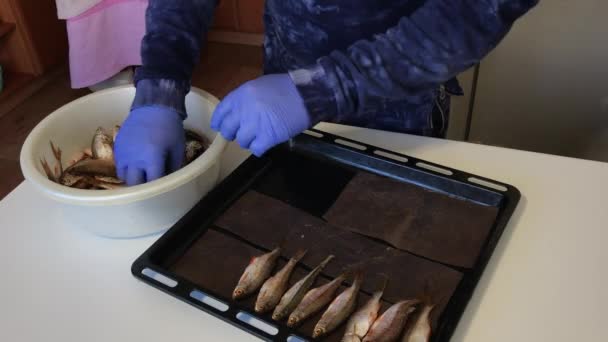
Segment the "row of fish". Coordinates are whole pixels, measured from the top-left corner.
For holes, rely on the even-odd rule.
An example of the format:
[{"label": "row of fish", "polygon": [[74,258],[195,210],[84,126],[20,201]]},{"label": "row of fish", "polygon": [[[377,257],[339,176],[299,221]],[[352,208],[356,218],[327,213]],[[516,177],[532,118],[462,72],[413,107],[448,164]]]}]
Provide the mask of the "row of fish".
[{"label": "row of fish", "polygon": [[[365,305],[355,312],[357,298],[363,279],[362,273],[359,269],[345,272],[326,284],[315,288],[310,289],[319,275],[334,256],[330,255],[304,277],[288,289],[289,279],[296,265],[306,254],[305,250],[299,251],[277,272],[271,276],[273,270],[281,254],[281,248],[279,247],[270,252],[253,258],[246,268],[233,292],[233,299],[238,300],[253,294],[259,290],[254,309],[258,313],[266,313],[272,311],[272,319],[278,321],[287,318],[288,327],[295,327],[325,307],[329,305],[315,326],[313,332],[313,338],[319,338],[333,331],[344,322],[348,320],[342,342],[387,342],[399,340],[409,317],[417,307],[422,307],[414,322],[403,337],[402,342],[427,342],[431,334],[430,315],[434,305],[420,303],[418,299],[404,300],[394,304],[378,318],[383,293],[386,286],[386,280],[379,290],[375,292]],[[353,278],[352,285],[337,296],[335,295],[339,287],[351,274]]]},{"label": "row of fish", "polygon": [[[85,189],[107,190],[120,188],[126,185],[117,177],[114,156],[114,143],[120,127],[116,125],[109,134],[103,127],[98,127],[93,136],[90,146],[72,156],[64,169],[62,161],[62,150],[51,141],[50,145],[56,162],[52,168],[45,158],[41,158],[40,162],[48,179],[59,184],[74,188]],[[185,150],[184,166],[190,163],[204,152],[208,145],[206,139],[191,130],[185,130],[186,143]]]}]

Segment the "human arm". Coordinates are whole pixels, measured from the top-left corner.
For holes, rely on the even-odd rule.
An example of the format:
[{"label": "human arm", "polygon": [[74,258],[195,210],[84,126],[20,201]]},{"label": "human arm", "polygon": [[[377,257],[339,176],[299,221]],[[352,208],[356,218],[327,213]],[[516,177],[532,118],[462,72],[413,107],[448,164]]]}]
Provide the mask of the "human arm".
[{"label": "human arm", "polygon": [[433,89],[480,61],[504,38],[516,20],[537,4],[539,0],[430,0],[408,17],[401,18],[397,25],[369,40],[359,40],[343,51],[334,51],[328,55],[320,58],[314,64],[302,69],[290,71],[290,75],[305,102],[312,124],[325,120],[342,121],[350,117],[364,115],[366,107],[374,107],[374,103],[386,99],[403,99],[421,89]]},{"label": "human arm", "polygon": [[210,23],[217,0],[150,0],[146,15],[146,32],[141,45],[142,66],[138,68],[135,77],[136,93],[129,116],[122,125],[115,144],[115,156],[118,175],[130,185],[134,185],[159,178],[181,167],[184,151],[184,134],[182,120],[186,117],[185,96],[189,91],[192,72],[199,59],[202,39]]}]

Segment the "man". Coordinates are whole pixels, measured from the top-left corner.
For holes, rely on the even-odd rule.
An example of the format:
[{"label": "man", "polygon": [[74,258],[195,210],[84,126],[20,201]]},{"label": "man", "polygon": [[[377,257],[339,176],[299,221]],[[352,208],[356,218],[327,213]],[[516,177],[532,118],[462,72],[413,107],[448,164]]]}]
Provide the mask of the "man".
[{"label": "man", "polygon": [[[443,136],[448,125],[449,96],[445,93],[458,93],[460,89],[454,76],[480,61],[502,40],[516,20],[537,4],[536,0],[266,0],[265,11],[264,76],[244,84],[226,96],[213,113],[211,127],[229,140],[235,140],[258,157],[275,145],[285,141],[321,121],[328,121],[429,136]],[[130,185],[151,181],[179,168],[184,157],[184,137],[182,120],[186,117],[184,98],[189,90],[192,71],[199,58],[201,39],[210,22],[217,0],[150,0],[146,16],[146,32],[141,49],[143,64],[136,72],[136,95],[130,114],[124,123],[116,140],[115,153],[118,175]]]}]

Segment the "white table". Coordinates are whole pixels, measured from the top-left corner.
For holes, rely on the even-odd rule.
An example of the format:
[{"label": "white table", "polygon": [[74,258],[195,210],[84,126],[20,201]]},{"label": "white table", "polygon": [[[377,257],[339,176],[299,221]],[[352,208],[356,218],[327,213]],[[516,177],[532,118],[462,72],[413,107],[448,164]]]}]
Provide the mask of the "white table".
[{"label": "white table", "polygon": [[[455,333],[453,341],[504,342],[525,341],[608,341],[605,319],[608,306],[608,228],[608,211],[605,200],[608,189],[608,164],[471,144],[323,124],[318,128],[340,135],[512,184],[521,190],[523,197],[499,244]],[[254,341],[258,339],[136,280],[130,273],[130,264],[159,237],[131,240],[109,240],[95,237],[85,232],[66,228],[50,200],[38,195],[30,185],[23,183],[0,203],[0,341],[59,341],[63,342],[124,341]],[[231,145],[224,159],[224,175],[242,161],[246,154]]]}]

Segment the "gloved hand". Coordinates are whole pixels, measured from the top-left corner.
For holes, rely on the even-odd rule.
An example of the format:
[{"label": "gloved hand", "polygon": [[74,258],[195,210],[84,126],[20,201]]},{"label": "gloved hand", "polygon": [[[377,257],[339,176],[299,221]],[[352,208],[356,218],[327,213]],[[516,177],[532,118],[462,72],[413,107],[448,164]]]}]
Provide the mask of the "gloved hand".
[{"label": "gloved hand", "polygon": [[228,140],[236,139],[240,146],[251,150],[254,155],[260,156],[270,148],[289,139],[310,127],[310,119],[302,99],[288,74],[274,74],[260,77],[244,84],[226,96],[215,109],[211,121],[211,128],[219,132]]},{"label": "gloved hand", "polygon": [[114,146],[114,153],[118,177],[130,185],[135,185],[157,179],[181,167],[184,159],[185,141],[185,134],[182,119],[178,113],[166,107],[158,106],[139,107],[132,111],[124,122],[119,131]]}]

